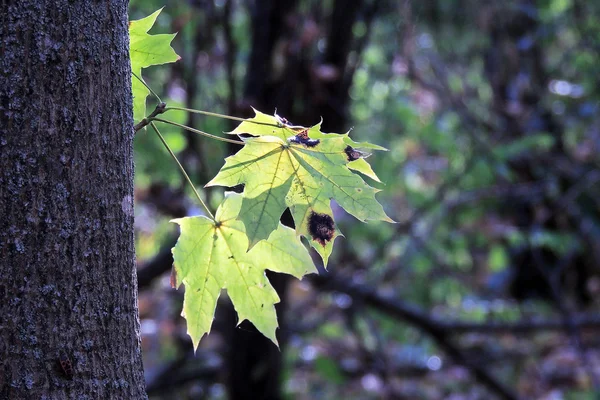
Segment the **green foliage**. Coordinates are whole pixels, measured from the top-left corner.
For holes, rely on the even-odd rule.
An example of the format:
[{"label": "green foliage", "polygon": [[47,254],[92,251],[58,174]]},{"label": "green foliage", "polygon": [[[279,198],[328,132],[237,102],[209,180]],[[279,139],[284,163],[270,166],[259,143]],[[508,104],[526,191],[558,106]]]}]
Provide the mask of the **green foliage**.
[{"label": "green foliage", "polygon": [[340,385],[344,384],[346,380],[341,369],[338,365],[334,359],[324,356],[320,356],[314,361],[314,365],[315,369],[319,376],[333,384]]},{"label": "green foliage", "polygon": [[[589,257],[589,244],[597,239],[597,182],[585,173],[598,164],[596,128],[598,118],[597,51],[600,38],[597,2],[575,2],[571,0],[546,0],[524,7],[514,0],[495,6],[450,0],[443,2],[403,2],[405,12],[378,12],[371,25],[361,19],[352,26],[356,37],[367,35],[364,51],[351,54],[357,62],[348,102],[353,139],[384,143],[391,151],[384,157],[359,158],[344,165],[376,187],[377,174],[388,186],[376,199],[394,204],[401,227],[388,224],[361,224],[334,211],[336,231],[346,234],[328,263],[344,266],[344,276],[357,276],[367,287],[422,307],[441,319],[493,323],[554,314],[538,300],[521,303],[501,300],[510,296],[520,271],[530,272],[546,266],[565,273],[565,302],[576,304],[570,292],[588,264],[579,261]],[[233,32],[233,63],[224,62],[224,29],[216,23],[207,30],[207,18],[226,13],[221,3],[209,12],[186,2],[164,11],[161,19],[179,27],[178,43],[186,54],[201,54],[202,68],[192,58],[185,57],[186,65],[167,74],[157,67],[143,72],[151,80],[172,75],[178,79],[169,86],[185,104],[222,112],[231,88],[236,102],[243,100],[243,89],[252,67],[251,18],[245,7],[233,7],[229,27]],[[363,354],[371,354],[357,320],[368,310],[362,306],[348,324],[345,311],[317,289],[309,312],[316,314],[290,328],[306,334],[289,346],[292,385],[301,381],[303,393],[316,386],[322,398],[347,397],[362,375],[348,374],[344,360],[356,357],[366,369]],[[288,207],[290,185],[283,177],[265,192],[246,181],[240,207],[258,204],[252,211],[236,218],[247,234],[248,255],[264,244],[278,222],[280,210]],[[378,336],[392,369],[417,347],[425,361],[437,348],[418,330],[382,313],[371,328]],[[223,164],[225,146],[204,146],[170,124],[160,128],[173,152],[185,149],[185,159],[201,184],[210,180],[203,175]],[[136,184],[160,181],[178,189],[184,180],[177,169],[164,167],[168,155],[149,134],[139,134],[135,141],[141,157],[136,162]],[[556,346],[540,357],[537,347],[547,348],[548,336],[544,333],[539,340],[514,340],[506,333],[501,341],[478,334],[456,337],[466,351],[500,353],[530,348],[535,362],[545,367],[562,346]],[[242,154],[274,142],[270,135],[286,143],[301,131],[272,116],[258,113],[254,122],[246,121],[232,133],[252,133]],[[444,392],[463,395],[465,383],[455,379],[452,368],[444,368],[431,383],[431,373],[409,383],[434,392],[402,394],[408,397],[443,397]],[[492,367],[500,380],[520,386],[555,388],[534,384],[519,359]],[[289,88],[302,87],[304,73],[291,76],[266,76],[275,95],[282,79]],[[194,128],[214,133],[232,129],[221,120],[193,118]],[[306,284],[300,294],[290,290],[290,316],[305,315],[307,306],[293,296],[306,296]],[[295,91],[293,110],[313,110],[307,91]],[[288,47],[280,45],[274,53],[279,75],[294,58],[286,59]],[[277,201],[280,209],[267,208],[266,225],[250,220],[260,206]],[[312,344],[325,351],[312,361],[301,357],[299,347]],[[323,49],[302,47],[300,71]],[[589,380],[577,379],[581,392],[563,393],[569,398],[588,398]],[[249,167],[251,180],[260,181],[265,168]],[[169,111],[168,119],[184,125],[192,120]],[[219,190],[205,192],[216,207],[222,196]],[[319,19],[307,13],[305,21],[326,21],[328,1]],[[323,391],[325,381],[336,382],[336,393]],[[349,384],[340,385],[335,373],[338,368]],[[148,11],[158,9],[157,2],[143,2]],[[315,377],[307,376],[307,366],[313,361]],[[236,84],[227,87],[230,71]],[[186,310],[189,319],[199,308]],[[193,75],[197,85],[189,85],[188,77]],[[524,265],[522,255],[534,254]],[[470,397],[486,396],[477,389]],[[186,283],[186,296],[195,295]],[[358,342],[359,356],[351,354]],[[543,397],[539,390],[528,397]],[[557,83],[565,90],[553,90]],[[528,279],[534,286],[540,279]],[[371,150],[348,143],[356,149]]]},{"label": "green foliage", "polygon": [[[264,274],[265,269],[293,275],[299,278],[315,269],[308,253],[298,235],[307,237],[326,263],[335,239],[339,234],[329,202],[334,199],[351,214],[363,221],[376,219],[392,222],[374,196],[378,190],[367,185],[350,167],[378,180],[375,174],[362,157],[366,154],[356,149],[383,149],[375,145],[353,142],[348,135],[326,134],[320,132],[320,124],[307,128],[287,125],[276,116],[269,116],[257,111],[255,118],[245,120],[231,134],[252,134],[237,154],[226,159],[226,163],[219,173],[208,185],[234,186],[245,183],[244,194],[228,194],[213,219],[201,216],[173,220],[181,226],[181,235],[173,251],[175,263],[176,285],[185,284],[186,290],[183,314],[188,322],[188,331],[196,348],[203,334],[209,332],[221,288],[226,288],[241,321],[248,319],[267,337],[277,344],[275,332],[277,322],[274,305],[280,300]],[[279,220],[286,207],[290,208],[297,227],[296,232],[282,225]],[[364,160],[361,164],[348,165],[353,161]]]},{"label": "green foliage", "polygon": [[[316,270],[300,236],[304,236],[321,256],[326,266],[336,237],[341,235],[335,221],[330,202],[334,200],[349,213],[361,221],[376,220],[392,222],[374,196],[379,190],[368,185],[359,174],[381,182],[366,160],[372,150],[387,150],[382,147],[366,142],[354,142],[347,134],[326,134],[320,131],[320,124],[311,127],[291,126],[283,119],[256,111],[256,117],[245,120],[230,134],[242,136],[244,147],[236,154],[228,158],[217,176],[206,185],[232,186],[245,185],[243,194],[227,193],[214,217],[194,187],[194,192],[209,216],[186,217],[172,220],[180,226],[181,234],[173,250],[175,287],[185,284],[186,289],[182,314],[187,320],[189,334],[196,349],[204,334],[209,333],[221,289],[226,289],[241,321],[248,319],[262,333],[276,344],[277,317],[274,306],[280,299],[266,277],[265,269],[300,277]],[[133,75],[134,118],[150,124],[190,185],[194,186],[174,152],[172,147],[155,126],[155,122],[181,127],[198,134],[220,140],[232,141],[191,128],[175,121],[145,115],[145,100],[150,91],[141,79],[141,68],[177,61],[178,57],[169,44],[175,35],[147,35],[161,10],[130,24],[130,49]],[[286,208],[290,208],[296,227],[296,231],[282,225],[279,220]],[[196,110],[178,109],[226,118],[230,117]],[[162,112],[177,111],[178,107],[166,107]]]},{"label": "green foliage", "polygon": [[173,49],[170,44],[176,34],[169,34],[149,35],[147,32],[151,29],[163,8],[142,19],[130,22],[129,27],[131,68],[134,75],[132,78],[132,89],[134,101],[134,121],[139,121],[146,116],[146,99],[150,92],[140,80],[142,79],[141,70],[150,66],[174,62],[180,59]]},{"label": "green foliage", "polygon": [[598,399],[600,395],[600,391],[592,390],[574,390],[572,391],[568,391],[565,396],[565,400],[593,400]]}]

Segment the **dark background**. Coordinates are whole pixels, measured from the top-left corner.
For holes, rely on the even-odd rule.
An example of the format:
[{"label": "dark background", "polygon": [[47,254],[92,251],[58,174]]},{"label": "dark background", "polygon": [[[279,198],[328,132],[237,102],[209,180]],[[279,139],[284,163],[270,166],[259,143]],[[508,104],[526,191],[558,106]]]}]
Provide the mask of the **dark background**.
[{"label": "dark background", "polygon": [[[149,395],[153,399],[380,399],[487,399],[491,398],[592,399],[600,397],[600,321],[598,295],[600,291],[600,57],[600,2],[577,0],[462,0],[390,1],[192,0],[168,3],[152,32],[180,32],[172,44],[182,59],[175,64],[151,68],[143,75],[168,104],[245,117],[252,115],[250,105],[270,114],[275,111],[295,124],[311,125],[323,118],[323,131],[344,133],[351,128],[355,141],[367,140],[391,149],[368,158],[384,183],[378,198],[398,224],[360,223],[337,208],[339,225],[346,237],[337,240],[327,273],[298,280],[274,274],[268,275],[284,300],[279,309],[281,352],[246,322],[235,328],[236,316],[226,299],[219,302],[213,330],[194,355],[181,313],[183,292],[169,288],[170,252],[178,231],[171,218],[201,213],[176,166],[153,134],[139,132],[136,138],[136,229],[144,360]],[[162,131],[200,188],[214,176],[235,147],[161,124]],[[170,111],[168,118],[217,135],[234,127],[230,121]],[[130,19],[139,19],[163,6],[164,0],[131,0]],[[214,209],[222,197],[222,188],[202,191]]]}]

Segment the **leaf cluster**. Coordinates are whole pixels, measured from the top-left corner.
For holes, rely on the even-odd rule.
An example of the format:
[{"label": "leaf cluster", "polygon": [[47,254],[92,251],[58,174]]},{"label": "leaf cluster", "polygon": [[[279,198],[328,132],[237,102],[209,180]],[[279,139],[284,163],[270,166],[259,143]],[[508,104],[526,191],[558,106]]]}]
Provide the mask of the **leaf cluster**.
[{"label": "leaf cluster", "polygon": [[[336,237],[341,236],[331,205],[332,200],[360,221],[378,220],[392,222],[374,196],[379,190],[367,184],[362,176],[381,182],[366,160],[371,151],[386,149],[366,142],[357,143],[346,134],[322,133],[320,123],[310,127],[296,126],[275,114],[271,116],[255,110],[255,117],[243,120],[230,134],[238,137],[241,141],[217,137],[155,116],[156,112],[145,118],[145,98],[151,91],[141,77],[141,69],[153,65],[176,61],[178,57],[169,44],[175,35],[151,35],[147,34],[161,10],[147,17],[130,23],[135,121],[144,119],[153,129],[178,165],[205,209],[207,216],[194,216],[172,220],[180,226],[181,234],[173,251],[174,262],[173,279],[174,286],[186,285],[183,312],[195,349],[204,334],[210,331],[217,302],[222,289],[226,289],[241,321],[248,319],[257,329],[276,344],[277,319],[274,306],[280,299],[265,275],[266,270],[289,274],[299,278],[316,270],[302,237],[317,251],[326,266]],[[238,142],[244,145],[238,153],[226,159],[223,168],[206,186],[244,187],[242,194],[228,193],[214,216],[206,206],[176,156],[158,130],[154,122],[168,123],[214,139]],[[296,229],[283,226],[279,220],[286,209],[290,209]],[[188,111],[211,115],[215,114],[193,110]],[[161,113],[168,111],[162,103]]]}]

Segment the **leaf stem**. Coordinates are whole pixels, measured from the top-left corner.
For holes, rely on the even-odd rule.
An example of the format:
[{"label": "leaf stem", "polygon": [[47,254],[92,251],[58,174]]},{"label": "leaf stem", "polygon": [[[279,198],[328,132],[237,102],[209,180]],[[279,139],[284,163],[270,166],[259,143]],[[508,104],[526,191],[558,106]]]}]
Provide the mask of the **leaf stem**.
[{"label": "leaf stem", "polygon": [[224,138],[204,132],[172,121],[165,120],[160,118],[152,117],[149,121],[156,121],[161,122],[182,128],[191,132],[211,138],[217,140],[237,144],[242,145],[246,144],[244,142],[237,140],[230,139]]},{"label": "leaf stem", "polygon": [[156,97],[159,103],[162,103],[162,101],[155,91],[153,91],[150,87],[142,78],[132,71],[132,75],[140,81],[151,93],[153,95]]},{"label": "leaf stem", "polygon": [[281,127],[280,125],[266,122],[262,122],[254,121],[248,119],[230,116],[228,115],[199,110],[180,107],[165,107],[165,112],[172,110],[178,110],[198,114],[209,116],[237,121],[244,122],[254,123],[254,124],[270,126]]},{"label": "leaf stem", "polygon": [[201,197],[182,165],[179,161],[174,153],[163,137],[160,133],[155,124],[151,120],[150,124],[169,153],[174,160],[176,162],[187,181],[193,190],[198,200],[212,220],[215,221],[215,218],[206,204]]}]

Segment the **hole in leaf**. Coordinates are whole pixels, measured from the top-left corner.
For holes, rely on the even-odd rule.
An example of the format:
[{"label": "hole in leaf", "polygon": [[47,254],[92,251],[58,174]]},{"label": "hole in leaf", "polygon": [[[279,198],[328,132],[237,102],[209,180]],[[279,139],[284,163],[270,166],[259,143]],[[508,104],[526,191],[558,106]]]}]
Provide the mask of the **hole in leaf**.
[{"label": "hole in leaf", "polygon": [[247,132],[242,132],[244,133],[238,133],[238,136],[241,138],[245,139],[259,137],[255,135],[253,135]]}]

